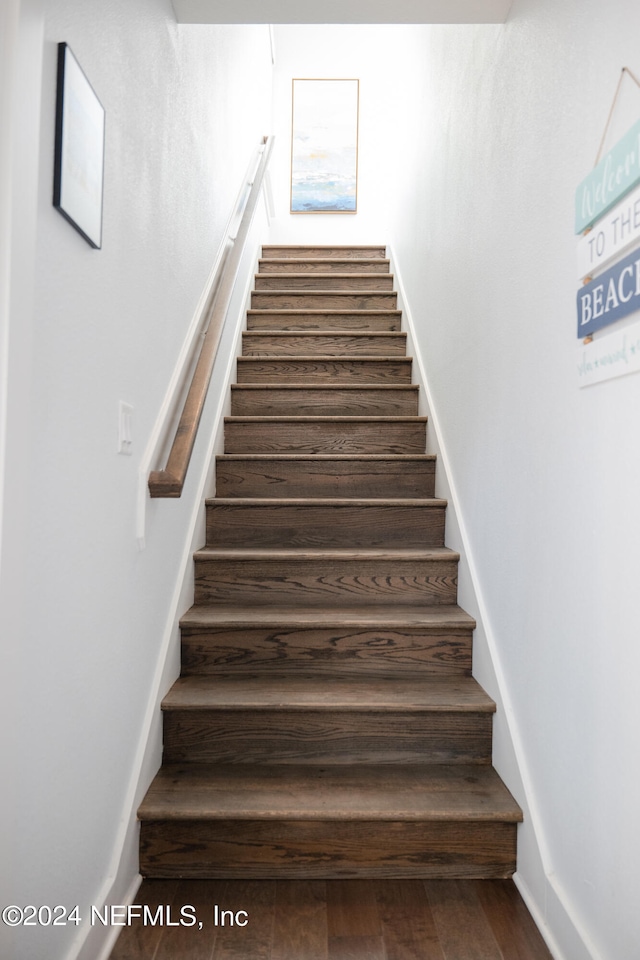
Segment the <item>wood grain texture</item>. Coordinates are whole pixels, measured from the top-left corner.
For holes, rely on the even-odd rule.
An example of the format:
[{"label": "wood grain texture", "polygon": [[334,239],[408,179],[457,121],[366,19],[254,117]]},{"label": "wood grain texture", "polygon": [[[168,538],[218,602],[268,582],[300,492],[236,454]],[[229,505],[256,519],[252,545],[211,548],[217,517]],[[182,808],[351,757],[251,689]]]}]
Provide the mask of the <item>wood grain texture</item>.
[{"label": "wood grain texture", "polygon": [[364,937],[380,937],[382,930],[374,886],[366,881],[358,880],[336,881],[327,886],[327,911],[329,936],[339,938]]},{"label": "wood grain texture", "polygon": [[389,273],[390,259],[372,258],[368,259],[360,258],[321,257],[304,259],[300,258],[293,259],[272,257],[259,259],[259,273],[263,274],[312,273],[371,273],[384,274]]},{"label": "wood grain texture", "polygon": [[[224,893],[209,898],[208,918],[212,913],[212,905],[217,904],[219,908],[218,917],[222,917],[222,911],[231,911],[234,917],[241,911],[248,916],[239,917],[246,925],[231,923],[225,914],[225,923],[213,928],[213,953],[210,960],[260,960],[272,960],[278,944],[274,944],[274,918],[277,887],[275,882],[258,882],[247,880],[224,881]],[[173,953],[167,960],[191,960],[191,953]],[[181,888],[188,882],[182,880]]]},{"label": "wood grain texture", "polygon": [[302,357],[237,357],[237,383],[264,383],[268,384],[329,382],[333,383],[392,384],[410,383],[412,360],[407,357],[383,357],[371,356],[345,357],[319,356]]},{"label": "wood grain texture", "polygon": [[406,333],[369,332],[360,334],[339,332],[323,332],[299,331],[295,333],[280,331],[276,332],[248,331],[243,335],[242,352],[243,356],[303,356],[307,355],[334,356],[375,356],[404,356],[406,352]]},{"label": "wood grain texture", "polygon": [[[164,928],[161,924],[151,924],[133,923],[127,930],[127,935],[119,938],[111,954],[110,960],[147,960],[148,956],[153,956],[159,945]],[[136,903],[143,908],[148,907],[152,916],[156,916],[159,906],[164,912],[167,905],[172,905],[179,885],[176,879],[169,880],[159,880],[150,885],[142,885],[136,896]]]},{"label": "wood grain texture", "polygon": [[347,937],[329,937],[328,944],[328,954],[329,960],[366,960],[388,960],[383,937],[345,936]]},{"label": "wood grain texture", "polygon": [[218,498],[207,502],[206,528],[207,544],[211,546],[321,546],[398,547],[443,546],[446,501],[435,499],[413,500],[288,498],[267,500],[261,499]]},{"label": "wood grain texture", "polygon": [[495,881],[473,884],[479,902],[488,920],[495,938],[505,958],[512,960],[549,960],[549,951],[541,935],[514,884]]},{"label": "wood grain texture", "polygon": [[474,886],[453,880],[432,885],[430,881],[424,882],[431,910],[438,933],[438,937],[445,960],[458,960],[462,954],[469,960],[504,960],[503,955],[495,938],[490,924],[480,904]]},{"label": "wood grain texture", "polygon": [[270,290],[282,291],[301,290],[324,290],[392,291],[394,282],[392,275],[374,273],[360,274],[352,272],[342,274],[334,273],[298,273],[260,274],[256,275],[254,285],[255,291]]},{"label": "wood grain texture", "polygon": [[394,960],[444,960],[435,923],[428,902],[424,886],[421,881],[386,880],[374,883],[376,897],[387,955]]},{"label": "wood grain texture", "polygon": [[262,245],[262,259],[305,259],[314,258],[377,259],[384,259],[386,255],[386,246],[374,245],[305,245]]},{"label": "wood grain texture", "polygon": [[[173,960],[177,957],[188,955],[190,960],[211,960],[211,934],[207,935],[193,926],[180,925],[182,907],[186,905],[195,908],[195,915],[203,924],[212,925],[212,904],[223,899],[227,885],[227,881],[212,881],[184,880],[179,883],[172,901],[171,921],[175,926],[166,923],[160,926],[160,936],[157,950],[153,956],[153,960]],[[183,917],[190,924],[194,912],[189,910]],[[215,942],[217,931],[213,930],[213,938]]]},{"label": "wood grain texture", "polygon": [[326,899],[326,886],[323,882],[303,880],[295,883],[285,882],[278,883],[274,924],[274,940],[276,945],[273,955],[273,960],[300,960],[305,957],[313,957],[319,960],[328,960],[328,945]]},{"label": "wood grain texture", "polygon": [[417,677],[470,675],[471,669],[471,651],[473,623],[452,617],[449,623],[439,621],[437,614],[441,608],[431,608],[431,617],[424,615],[421,622],[412,622],[408,610],[395,617],[381,615],[377,624],[375,616],[347,619],[332,625],[324,611],[282,610],[270,614],[268,608],[257,608],[252,618],[250,609],[244,609],[244,620],[225,617],[224,609],[202,605],[193,609],[182,622],[182,675],[242,674],[297,673],[312,671],[314,675],[378,675],[392,677]]},{"label": "wood grain texture", "polygon": [[251,295],[251,309],[326,310],[395,310],[397,306],[397,293],[388,291],[343,291],[254,291]]},{"label": "wood grain texture", "polygon": [[403,678],[399,680],[373,677],[326,677],[320,685],[312,672],[287,679],[283,684],[267,684],[262,677],[249,676],[242,678],[180,677],[172,686],[162,701],[163,710],[195,711],[199,714],[202,709],[243,710],[247,708],[270,711],[275,709],[284,714],[291,710],[330,711],[341,709],[390,713],[402,709],[408,714],[430,711],[436,713],[495,712],[495,704],[473,677],[433,679],[428,684],[420,679]]},{"label": "wood grain texture", "polygon": [[139,809],[140,820],[264,820],[345,821],[411,821],[417,823],[520,822],[523,814],[491,766],[479,764],[323,765],[189,764],[165,764]]},{"label": "wood grain texture", "polygon": [[202,709],[196,713],[173,711],[165,715],[163,760],[168,763],[320,764],[325,764],[474,763],[491,763],[491,718],[485,715],[475,716],[468,714],[392,713],[334,710],[330,717],[323,711],[301,711],[271,712],[248,710],[224,714],[220,711]]},{"label": "wood grain texture", "polygon": [[[195,882],[209,905],[203,916],[203,931],[190,930],[188,945],[179,952],[163,948],[165,939],[170,941],[171,933],[167,928],[144,926],[139,919],[123,929],[112,953],[111,960],[134,956],[146,960],[161,957],[199,957],[200,951],[211,960],[303,960],[445,960],[424,885],[420,880],[376,880],[357,881],[329,880],[304,884],[288,881],[211,881],[176,881],[175,909],[190,903]],[[503,960],[552,960],[512,880],[466,880],[448,888],[464,894],[474,889],[485,913],[465,915],[466,930],[456,960],[465,960],[473,954],[478,938],[486,935],[486,919],[503,931],[505,939],[496,938]],[[211,920],[215,903],[226,909],[247,911],[249,921],[245,927],[214,927]],[[160,902],[163,880],[145,880],[138,895],[139,900]],[[296,939],[296,926],[312,926],[314,939],[303,946]],[[344,932],[339,935],[330,932],[336,923],[336,903],[343,904],[337,929]],[[354,931],[375,927],[377,922],[381,934],[365,936]],[[341,893],[352,884],[357,884],[358,895]],[[493,902],[487,915],[484,903],[485,893]],[[528,935],[531,929],[535,932],[535,944]],[[431,881],[430,888],[436,890],[438,881]],[[136,953],[129,949],[137,941]]]},{"label": "wood grain texture", "polygon": [[425,454],[427,418],[413,417],[301,417],[225,417],[224,438],[224,453],[364,454],[386,454],[390,455]]},{"label": "wood grain texture", "polygon": [[368,551],[354,552],[337,550],[312,553],[300,550],[236,551],[207,548],[195,554],[196,571],[195,594],[196,603],[233,602],[244,604],[273,604],[282,605],[301,603],[307,605],[330,604],[351,606],[357,604],[450,604],[456,604],[458,555],[441,548],[419,551]]},{"label": "wood grain texture", "polygon": [[412,385],[382,385],[378,386],[319,384],[313,387],[305,387],[298,385],[271,385],[237,384],[231,387],[231,415],[236,416],[412,416],[418,415],[418,388]]},{"label": "wood grain texture", "polygon": [[303,310],[251,309],[247,312],[247,331],[269,330],[274,331],[321,331],[334,330],[343,332],[361,330],[369,332],[379,331],[384,332],[400,331],[401,322],[401,310],[357,310],[353,311],[329,310]]},{"label": "wood grain texture", "polygon": [[516,824],[500,822],[419,823],[408,821],[317,821],[233,820],[143,822],[141,826],[141,871],[145,877],[164,876],[212,878],[288,879],[391,878],[497,878],[511,876],[515,863]]},{"label": "wood grain texture", "polygon": [[216,493],[222,497],[276,497],[280,496],[357,497],[433,497],[435,493],[435,458],[431,455],[339,455],[245,454],[219,456],[216,460]]}]

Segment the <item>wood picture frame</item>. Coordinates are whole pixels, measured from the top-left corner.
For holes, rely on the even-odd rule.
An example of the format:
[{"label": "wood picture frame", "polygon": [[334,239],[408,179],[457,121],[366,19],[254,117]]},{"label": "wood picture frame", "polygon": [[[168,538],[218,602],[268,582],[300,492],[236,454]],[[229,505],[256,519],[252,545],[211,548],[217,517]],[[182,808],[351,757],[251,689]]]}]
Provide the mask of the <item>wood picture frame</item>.
[{"label": "wood picture frame", "polygon": [[314,79],[294,78],[292,84],[291,199],[290,213],[357,213],[358,134],[359,116],[359,79]]},{"label": "wood picture frame", "polygon": [[58,48],[53,205],[94,249],[101,249],[102,243],[105,125],[105,110],[67,43],[60,42]]}]

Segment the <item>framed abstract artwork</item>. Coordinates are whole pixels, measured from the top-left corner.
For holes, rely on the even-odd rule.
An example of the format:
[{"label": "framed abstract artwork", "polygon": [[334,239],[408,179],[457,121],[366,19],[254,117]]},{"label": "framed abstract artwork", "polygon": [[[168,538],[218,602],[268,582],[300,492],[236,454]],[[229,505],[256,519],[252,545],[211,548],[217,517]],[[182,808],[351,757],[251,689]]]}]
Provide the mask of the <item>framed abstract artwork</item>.
[{"label": "framed abstract artwork", "polygon": [[105,111],[69,46],[64,42],[58,44],[58,62],[53,204],[93,248],[100,249],[102,242],[102,227],[105,125]]},{"label": "framed abstract artwork", "polygon": [[292,97],[291,213],[357,213],[357,204],[359,79],[294,79]]}]

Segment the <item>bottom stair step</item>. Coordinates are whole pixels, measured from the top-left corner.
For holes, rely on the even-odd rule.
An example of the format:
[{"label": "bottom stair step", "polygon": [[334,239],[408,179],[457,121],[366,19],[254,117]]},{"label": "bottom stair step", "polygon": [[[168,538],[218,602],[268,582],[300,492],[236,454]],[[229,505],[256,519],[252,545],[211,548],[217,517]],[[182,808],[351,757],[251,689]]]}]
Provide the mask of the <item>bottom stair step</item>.
[{"label": "bottom stair step", "polygon": [[141,806],[141,874],[151,877],[251,878],[340,877],[509,877],[515,869],[516,825],[522,818],[519,807],[492,768],[462,765],[338,767],[251,767],[244,765],[177,764],[163,766]]}]

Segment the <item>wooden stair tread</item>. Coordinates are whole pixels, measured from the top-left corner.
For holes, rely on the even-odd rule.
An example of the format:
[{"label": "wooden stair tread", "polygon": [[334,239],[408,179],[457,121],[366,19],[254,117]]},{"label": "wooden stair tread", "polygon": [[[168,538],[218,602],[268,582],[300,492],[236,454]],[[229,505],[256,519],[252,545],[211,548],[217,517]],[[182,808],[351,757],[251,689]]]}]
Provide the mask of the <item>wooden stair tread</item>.
[{"label": "wooden stair tread", "polygon": [[517,823],[523,819],[520,809],[493,769],[487,765],[446,764],[418,765],[342,765],[317,767],[306,765],[269,766],[206,764],[175,764],[163,766],[138,811],[140,820],[210,820],[245,819],[318,820],[507,821]]},{"label": "wooden stair tread", "polygon": [[286,252],[289,258],[301,253],[306,255],[306,251],[315,251],[322,253],[337,250],[354,253],[365,251],[374,251],[382,257],[386,255],[386,244],[380,244],[277,244],[274,243],[262,245],[263,258],[270,252],[282,250]]},{"label": "wooden stair tread", "polygon": [[373,548],[369,547],[354,548],[346,547],[313,548],[301,547],[271,547],[265,548],[243,547],[223,547],[217,548],[204,546],[195,552],[196,559],[263,560],[301,560],[312,559],[335,560],[363,560],[370,559],[390,561],[397,560],[442,560],[456,562],[460,559],[459,553],[446,547]]},{"label": "wooden stair tread", "polygon": [[266,390],[281,391],[297,391],[306,390],[316,392],[326,392],[329,396],[333,393],[352,393],[356,396],[363,391],[376,393],[405,394],[419,394],[419,385],[409,383],[399,384],[368,384],[360,383],[356,384],[342,383],[284,383],[270,382],[268,383],[239,383],[230,385],[232,392],[262,392]]},{"label": "wooden stair tread", "polygon": [[280,506],[287,507],[310,506],[308,507],[325,506],[333,508],[363,506],[369,506],[377,508],[386,506],[425,507],[443,508],[447,506],[446,499],[432,498],[363,498],[358,497],[346,498],[297,497],[283,498],[243,498],[239,497],[231,498],[216,497],[205,500],[206,505],[226,506],[237,508],[244,506],[259,506],[268,509]]},{"label": "wooden stair tread", "polygon": [[391,261],[387,258],[352,258],[330,257],[310,257],[298,258],[293,263],[291,258],[265,257],[259,258],[259,265],[272,266],[279,266],[283,265],[292,266],[300,264],[321,265],[337,265],[342,264],[349,266],[355,263],[359,266],[372,265],[372,266],[389,265]]},{"label": "wooden stair tread", "polygon": [[[348,316],[360,319],[394,318],[400,320],[402,313],[400,309],[389,307],[360,308],[354,307],[347,310],[327,307],[284,307],[280,308],[274,307],[252,307],[247,310],[248,319],[252,317],[268,318],[273,316],[291,318],[300,317],[305,318],[313,316],[332,318]],[[325,330],[324,328],[314,328],[312,332],[338,332],[341,328],[333,328]],[[366,333],[376,332],[364,327],[358,329]],[[350,328],[344,328],[344,332],[350,332]],[[400,331],[380,331],[384,332],[402,332]],[[252,332],[250,329],[245,332]]]},{"label": "wooden stair tread", "polygon": [[351,461],[380,462],[390,460],[394,462],[435,462],[437,456],[432,454],[333,454],[257,453],[241,453],[239,454],[220,454],[217,459],[227,461],[265,461],[275,459],[280,462],[291,461],[309,461],[313,462],[320,461],[326,462],[330,461],[347,462]]},{"label": "wooden stair tread", "polygon": [[252,363],[256,361],[263,360],[286,362],[296,361],[301,362],[319,362],[323,361],[334,362],[337,358],[341,361],[374,361],[378,363],[411,363],[413,358],[408,356],[378,355],[349,355],[345,354],[338,357],[332,354],[279,355],[275,357],[270,354],[258,354],[249,356],[237,356],[237,361],[243,363]]},{"label": "wooden stair tread", "polygon": [[381,307],[388,309],[395,309],[397,305],[397,291],[374,289],[352,289],[322,290],[304,289],[286,290],[254,289],[251,293],[251,305],[253,309],[266,307],[273,308],[278,307],[296,310],[301,307],[308,309],[313,306],[318,307],[322,310],[341,309],[346,305],[351,309],[375,309]]},{"label": "wooden stair tread", "polygon": [[290,339],[294,337],[298,339],[306,338],[311,339],[323,337],[340,338],[347,338],[378,339],[383,340],[391,338],[399,341],[406,339],[406,333],[399,331],[362,331],[356,332],[348,330],[343,331],[315,329],[311,331],[303,330],[293,333],[287,330],[275,330],[269,331],[247,330],[243,331],[243,337],[249,340],[269,338]]},{"label": "wooden stair tread", "polygon": [[412,713],[416,712],[473,713],[495,713],[495,703],[472,677],[421,680],[401,679],[372,679],[365,677],[342,678],[325,676],[320,683],[314,675],[275,677],[250,677],[187,676],[179,678],[163,700],[162,707],[165,711],[179,710],[184,711],[216,710],[235,711],[248,709],[266,711],[338,710]]},{"label": "wooden stair tread", "polygon": [[212,604],[193,605],[184,615],[180,623],[182,630],[198,629],[214,626],[246,627],[263,626],[285,627],[289,625],[324,627],[358,626],[363,628],[417,626],[427,629],[475,629],[476,621],[458,605],[426,606],[415,606],[343,607],[338,610],[309,606],[266,606],[244,607],[236,605]]},{"label": "wooden stair tread", "polygon": [[[250,316],[255,313],[265,316],[271,315],[293,317],[308,314],[324,317],[342,316],[345,312],[344,310],[336,310],[331,307],[308,307],[304,308],[290,307],[251,307],[246,311]],[[351,316],[368,317],[388,316],[392,313],[396,317],[402,317],[402,311],[394,307],[383,309],[371,307],[360,307],[362,308],[345,311]]]},{"label": "wooden stair tread", "polygon": [[399,423],[397,422],[426,423],[428,418],[424,416],[405,415],[401,416],[350,416],[332,415],[328,416],[314,415],[298,416],[285,415],[281,416],[233,416],[225,417],[225,422],[259,423],[308,422],[332,422],[336,423],[345,422],[378,422],[383,423],[388,422]]},{"label": "wooden stair tread", "polygon": [[343,273],[328,271],[324,273],[310,273],[291,271],[292,272],[264,273],[258,273],[254,276],[256,280],[272,279],[285,281],[291,279],[312,279],[346,281],[356,278],[372,281],[379,278],[394,279],[394,275],[388,272],[377,273],[365,272],[360,273],[356,272],[347,272]]}]

